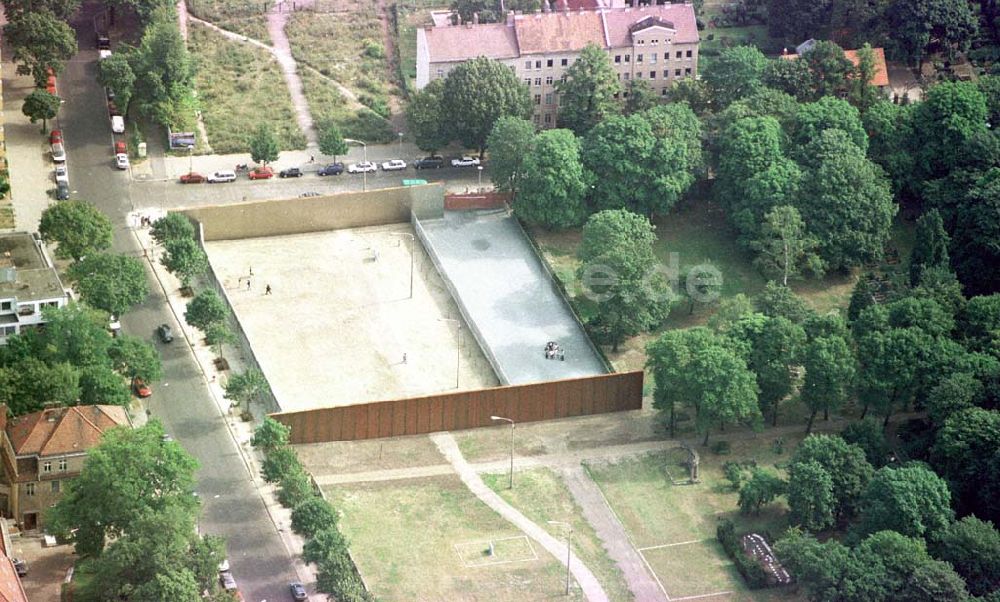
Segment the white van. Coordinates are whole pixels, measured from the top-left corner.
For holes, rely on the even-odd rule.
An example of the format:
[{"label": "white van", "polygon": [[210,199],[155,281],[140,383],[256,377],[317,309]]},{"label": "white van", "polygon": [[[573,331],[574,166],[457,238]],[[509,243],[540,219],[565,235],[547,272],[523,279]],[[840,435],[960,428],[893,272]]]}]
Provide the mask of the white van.
[{"label": "white van", "polygon": [[114,133],[124,133],[125,129],[124,117],[116,115],[111,117],[111,128]]},{"label": "white van", "polygon": [[208,183],[220,183],[233,182],[237,179],[235,172],[226,170],[227,171],[217,171],[209,175],[206,179]]}]

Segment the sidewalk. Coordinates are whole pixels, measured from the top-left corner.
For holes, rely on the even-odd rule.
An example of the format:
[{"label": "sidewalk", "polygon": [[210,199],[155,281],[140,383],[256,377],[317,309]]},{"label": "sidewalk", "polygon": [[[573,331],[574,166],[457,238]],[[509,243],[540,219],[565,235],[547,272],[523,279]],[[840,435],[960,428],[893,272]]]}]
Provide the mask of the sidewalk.
[{"label": "sidewalk", "polygon": [[[249,445],[254,427],[265,417],[262,408],[251,407],[255,418],[254,422],[245,422],[239,418],[238,409],[231,408],[229,400],[224,399],[225,373],[218,372],[214,366],[215,352],[204,344],[202,334],[184,322],[183,316],[187,301],[179,294],[180,282],[162,267],[159,260],[163,252],[150,237],[148,229],[133,229],[133,233],[146,254],[147,259],[164,293],[181,333],[190,347],[207,383],[212,396],[238,448],[253,483],[261,497],[270,518],[293,562],[293,566],[298,579],[313,591],[310,595],[310,599],[320,600],[322,595],[314,592],[316,572],[314,567],[303,562],[301,558],[304,539],[291,530],[291,510],[284,508],[276,499],[276,486],[264,482],[260,475],[260,464],[264,457]],[[242,371],[245,367],[239,354],[231,348],[226,348],[225,357],[230,367],[228,374]],[[137,216],[129,216],[129,223],[134,224],[138,221]]]}]

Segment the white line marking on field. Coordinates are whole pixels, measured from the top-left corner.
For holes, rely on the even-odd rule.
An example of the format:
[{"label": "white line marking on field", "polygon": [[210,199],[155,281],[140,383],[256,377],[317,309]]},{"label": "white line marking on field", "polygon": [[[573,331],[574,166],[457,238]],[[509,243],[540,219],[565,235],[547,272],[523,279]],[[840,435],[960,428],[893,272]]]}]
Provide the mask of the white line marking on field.
[{"label": "white line marking on field", "polygon": [[690,596],[672,599],[672,602],[677,602],[682,601],[699,599],[717,596],[726,595],[730,595],[734,593],[731,591],[722,591],[713,593]]},{"label": "white line marking on field", "polygon": [[660,549],[665,548],[684,545],[692,544],[697,543],[701,543],[709,540],[690,540],[681,542],[665,544],[658,545],[641,548],[637,548],[640,552],[650,550]]}]

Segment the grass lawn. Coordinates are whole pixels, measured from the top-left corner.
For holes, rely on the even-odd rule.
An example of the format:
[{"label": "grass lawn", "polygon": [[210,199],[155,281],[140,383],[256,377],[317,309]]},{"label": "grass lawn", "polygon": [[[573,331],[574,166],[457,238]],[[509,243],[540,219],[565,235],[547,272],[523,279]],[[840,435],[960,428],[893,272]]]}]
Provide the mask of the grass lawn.
[{"label": "grass lawn", "polygon": [[[456,476],[388,483],[376,483],[331,487],[325,490],[331,502],[342,514],[340,526],[351,543],[352,553],[366,582],[380,600],[393,601],[431,600],[537,600],[564,599],[564,567],[533,542],[525,543],[520,532],[475,498]],[[495,556],[489,557],[486,551],[491,540],[495,542]]]},{"label": "grass lawn", "polygon": [[[741,293],[751,295],[761,291],[767,280],[752,266],[750,254],[737,241],[738,234],[728,221],[721,207],[713,201],[686,201],[677,205],[669,215],[657,217],[655,221],[657,238],[654,252],[667,267],[676,266],[681,274],[697,264],[712,264],[722,275],[721,299]],[[576,257],[581,231],[577,229],[561,232],[549,232],[533,228],[532,233],[554,271],[572,295],[577,292],[575,272],[579,264]],[[847,308],[857,276],[835,273],[818,280],[793,282],[790,287],[819,312]],[[682,328],[704,324],[716,311],[717,303],[695,303],[692,307],[684,299],[674,307],[662,329]],[[617,370],[641,369],[645,363],[645,344],[659,334],[662,330],[640,335],[624,343],[616,355],[605,350]],[[892,243],[904,258],[912,246],[913,224],[898,219],[893,229]],[[584,318],[592,309],[584,302],[576,301],[578,310]]]},{"label": "grass lawn", "polygon": [[608,557],[592,527],[582,516],[581,511],[557,474],[548,469],[535,469],[516,473],[514,490],[508,489],[508,476],[504,474],[483,474],[483,480],[504,499],[555,537],[565,538],[564,528],[559,525],[551,525],[546,521],[560,521],[573,525],[573,550],[589,569],[595,574],[611,600],[624,602],[632,599],[623,575],[612,559]]},{"label": "grass lawn", "polygon": [[309,105],[314,121],[318,125],[331,121],[337,124],[344,137],[358,139],[370,143],[387,143],[396,140],[396,135],[388,121],[365,107],[357,107],[352,109],[350,104],[333,83],[309,68],[300,68],[299,73],[303,86],[303,91]]},{"label": "grass lawn", "polygon": [[291,16],[285,28],[295,59],[334,79],[355,93],[361,102],[383,117],[389,117],[388,96],[394,87],[389,81],[388,64],[385,49],[382,44],[382,31],[375,4],[371,2],[359,2],[348,12],[329,14],[322,13],[298,12]]},{"label": "grass lawn", "polygon": [[444,10],[448,8],[448,3],[437,0],[402,0],[396,4],[398,13],[399,25],[399,35],[396,42],[399,52],[402,74],[406,81],[407,90],[415,91],[416,65],[416,33],[418,28],[432,25],[431,12],[437,10]]},{"label": "grass lawn", "polygon": [[776,503],[762,509],[759,515],[741,516],[737,507],[738,496],[724,477],[721,466],[725,460],[756,460],[759,466],[773,468],[787,462],[803,434],[786,435],[784,451],[779,455],[772,446],[773,439],[765,433],[757,438],[732,442],[732,453],[721,457],[699,446],[701,482],[693,485],[674,485],[667,471],[677,480],[686,476],[679,463],[685,454],[679,450],[662,453],[653,453],[612,464],[594,464],[587,467],[638,548],[655,548],[642,551],[671,597],[708,594],[719,591],[734,591],[737,599],[767,599],[788,597],[788,592],[749,592],[715,539],[715,529],[720,519],[729,518],[736,524],[737,532],[756,531],[776,537],[788,527],[784,503]]},{"label": "grass lawn", "polygon": [[192,23],[189,28],[189,47],[197,62],[198,69],[195,82],[211,147],[217,153],[248,152],[247,138],[261,122],[270,124],[277,137],[281,150],[300,149],[305,147],[306,140],[298,125],[287,89],[278,64],[269,53],[261,49],[230,40],[205,27]]}]

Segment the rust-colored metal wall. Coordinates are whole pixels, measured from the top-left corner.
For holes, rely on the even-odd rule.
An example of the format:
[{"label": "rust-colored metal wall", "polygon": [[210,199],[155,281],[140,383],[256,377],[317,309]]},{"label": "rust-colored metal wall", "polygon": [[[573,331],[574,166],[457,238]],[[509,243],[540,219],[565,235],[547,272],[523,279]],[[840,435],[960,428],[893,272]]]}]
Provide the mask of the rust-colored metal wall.
[{"label": "rust-colored metal wall", "polygon": [[455,430],[493,425],[490,415],[509,417],[519,423],[575,416],[642,409],[643,372],[635,371],[548,382],[509,386],[368,403],[291,412],[274,413],[269,416],[291,428],[291,442],[297,444],[366,439],[420,434],[446,430]]}]

